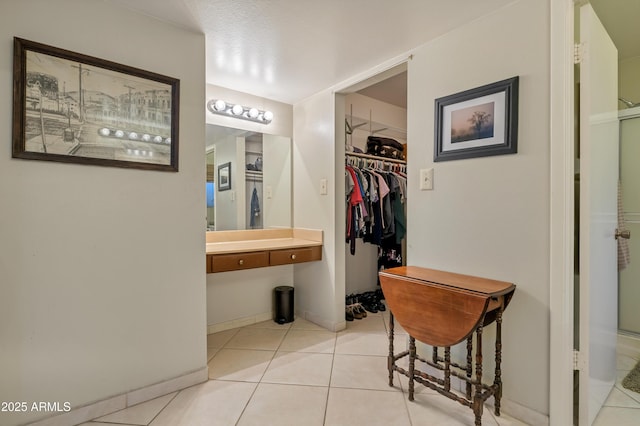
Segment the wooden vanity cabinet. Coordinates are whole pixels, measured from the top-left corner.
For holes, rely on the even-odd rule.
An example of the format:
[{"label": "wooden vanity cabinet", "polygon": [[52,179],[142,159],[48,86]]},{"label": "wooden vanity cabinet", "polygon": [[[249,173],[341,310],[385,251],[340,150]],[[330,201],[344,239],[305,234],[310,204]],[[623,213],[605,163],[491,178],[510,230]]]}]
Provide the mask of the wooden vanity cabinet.
[{"label": "wooden vanity cabinet", "polygon": [[211,273],[242,270],[247,269],[292,264],[320,260],[322,259],[322,246],[314,246],[301,248],[270,250],[228,254],[207,254],[207,273]]},{"label": "wooden vanity cabinet", "polygon": [[322,231],[318,230],[296,229],[272,229],[270,230],[220,231],[207,233],[206,272],[212,273],[300,263],[321,260],[322,256]]},{"label": "wooden vanity cabinet", "polygon": [[269,262],[270,266],[282,265],[321,260],[322,246],[313,246],[315,247],[298,248],[292,249],[274,250],[270,251],[269,258]]}]

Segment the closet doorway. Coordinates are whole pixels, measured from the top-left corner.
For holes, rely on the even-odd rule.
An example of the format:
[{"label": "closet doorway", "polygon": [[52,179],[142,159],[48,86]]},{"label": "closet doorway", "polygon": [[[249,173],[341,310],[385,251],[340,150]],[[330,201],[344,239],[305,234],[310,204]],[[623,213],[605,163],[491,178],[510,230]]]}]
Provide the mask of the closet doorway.
[{"label": "closet doorway", "polygon": [[[405,265],[407,210],[406,186],[408,149],[407,132],[407,62],[397,66],[339,92],[336,98],[337,159],[343,158],[345,178],[345,192],[337,197],[343,196],[344,219],[336,227],[338,241],[344,240],[345,272],[345,307],[354,300],[350,297],[370,294],[379,290],[378,271],[385,268]],[[344,149],[344,156],[340,157],[340,148]],[[339,143],[344,135],[344,144]],[[340,135],[340,129],[344,129],[344,134]],[[350,316],[345,312],[346,320]],[[339,115],[344,110],[344,116]]]}]

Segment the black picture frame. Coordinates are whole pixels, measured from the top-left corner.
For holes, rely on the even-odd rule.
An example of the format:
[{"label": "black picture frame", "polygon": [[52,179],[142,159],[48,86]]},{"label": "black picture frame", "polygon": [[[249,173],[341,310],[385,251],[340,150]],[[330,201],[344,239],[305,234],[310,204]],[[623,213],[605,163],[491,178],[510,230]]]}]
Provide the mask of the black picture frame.
[{"label": "black picture frame", "polygon": [[217,180],[218,191],[223,191],[231,189],[231,164],[232,163],[228,162],[218,166],[218,182]]},{"label": "black picture frame", "polygon": [[518,96],[519,76],[436,99],[435,104],[435,128],[434,161],[437,162],[517,153],[518,119]]},{"label": "black picture frame", "polygon": [[174,78],[36,42],[14,37],[13,74],[13,114],[12,157],[16,158],[177,172],[178,166],[179,104],[179,80]]}]

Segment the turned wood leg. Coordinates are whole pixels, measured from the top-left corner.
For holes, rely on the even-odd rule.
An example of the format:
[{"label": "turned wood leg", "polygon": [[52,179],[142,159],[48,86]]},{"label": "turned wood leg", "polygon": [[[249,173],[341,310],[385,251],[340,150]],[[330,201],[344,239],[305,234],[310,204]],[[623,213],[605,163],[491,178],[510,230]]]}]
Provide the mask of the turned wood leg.
[{"label": "turned wood leg", "polygon": [[481,426],[481,419],[483,410],[482,389],[482,335],[483,327],[481,323],[476,330],[476,373],[475,394],[473,400],[473,409],[475,416],[475,426]]},{"label": "turned wood leg", "polygon": [[432,360],[434,364],[437,364],[438,362],[438,347],[434,346],[433,345],[432,356]]},{"label": "turned wood leg", "polygon": [[389,343],[388,366],[388,382],[389,386],[393,386],[393,374],[395,362],[394,359],[394,318],[392,313],[390,311],[389,324]]},{"label": "turned wood leg", "polygon": [[448,392],[450,389],[450,347],[448,346],[444,348],[444,390]]},{"label": "turned wood leg", "polygon": [[472,385],[471,387],[472,369],[472,361],[473,333],[467,339],[467,349],[466,372],[466,376],[468,380],[466,382],[466,398],[471,401]]},{"label": "turned wood leg", "polygon": [[413,401],[414,399],[414,379],[415,365],[416,351],[415,338],[409,335],[409,372],[408,370],[409,378],[409,395],[408,400]]},{"label": "turned wood leg", "polygon": [[495,376],[494,381],[495,391],[494,395],[495,405],[495,415],[500,416],[500,404],[502,392],[501,369],[501,351],[502,347],[501,336],[502,310],[498,310],[496,317],[496,330],[495,353]]}]

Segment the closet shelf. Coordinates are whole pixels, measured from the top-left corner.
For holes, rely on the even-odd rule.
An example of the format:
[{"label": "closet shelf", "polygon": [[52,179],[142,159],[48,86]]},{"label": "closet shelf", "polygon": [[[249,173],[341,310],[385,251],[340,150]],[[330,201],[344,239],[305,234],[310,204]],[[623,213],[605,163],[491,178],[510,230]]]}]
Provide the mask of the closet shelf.
[{"label": "closet shelf", "polygon": [[395,139],[407,140],[407,130],[391,126],[378,122],[356,117],[349,117],[345,119],[345,128],[347,129],[351,128],[351,132],[359,131],[366,132],[372,135],[380,135],[389,137]]}]

